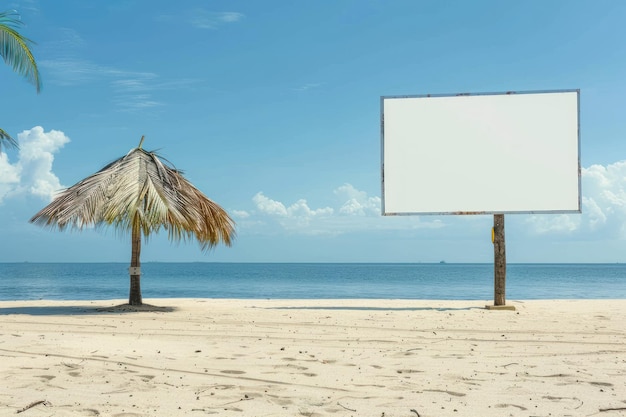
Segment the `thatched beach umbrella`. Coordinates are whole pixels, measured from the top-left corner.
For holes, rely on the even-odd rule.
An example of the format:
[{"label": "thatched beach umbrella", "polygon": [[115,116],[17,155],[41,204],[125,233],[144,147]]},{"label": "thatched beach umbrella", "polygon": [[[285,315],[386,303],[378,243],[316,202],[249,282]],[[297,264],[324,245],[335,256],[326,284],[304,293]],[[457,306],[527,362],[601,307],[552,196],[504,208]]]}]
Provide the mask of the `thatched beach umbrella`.
[{"label": "thatched beach umbrella", "polygon": [[130,286],[129,305],[142,305],[140,282],[140,260],[141,236],[147,237],[162,228],[167,230],[171,241],[188,240],[194,238],[200,243],[202,250],[207,250],[221,242],[229,246],[235,235],[234,223],[225,210],[208,198],[183,177],[181,172],[163,162],[155,152],[142,150],[143,136],[140,144],[126,155],[104,167],[99,171],[60,193],[53,201],[34,216],[30,221],[48,227],[63,229],[70,227],[78,230],[90,226],[112,225],[131,234],[132,248],[130,268]]}]

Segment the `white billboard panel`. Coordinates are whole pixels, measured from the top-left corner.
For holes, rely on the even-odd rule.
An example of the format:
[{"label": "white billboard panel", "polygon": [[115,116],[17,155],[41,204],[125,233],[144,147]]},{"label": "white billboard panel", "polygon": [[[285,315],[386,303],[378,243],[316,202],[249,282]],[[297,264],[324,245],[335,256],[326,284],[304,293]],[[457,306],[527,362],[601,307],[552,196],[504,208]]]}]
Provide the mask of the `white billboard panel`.
[{"label": "white billboard panel", "polygon": [[581,212],[580,175],[579,90],[560,91],[420,96],[389,96],[381,98],[382,174],[382,215],[427,214],[551,213]]}]

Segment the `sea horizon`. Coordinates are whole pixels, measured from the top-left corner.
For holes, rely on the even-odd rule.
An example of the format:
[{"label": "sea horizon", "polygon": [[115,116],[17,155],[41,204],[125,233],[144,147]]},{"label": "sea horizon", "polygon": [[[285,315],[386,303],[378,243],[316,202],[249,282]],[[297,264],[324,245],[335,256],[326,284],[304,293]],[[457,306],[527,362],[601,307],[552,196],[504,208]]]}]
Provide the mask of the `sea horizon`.
[{"label": "sea horizon", "polygon": [[[205,298],[338,299],[343,298],[390,299],[492,299],[494,291],[494,266],[490,263],[344,263],[196,262],[179,262],[147,261],[141,263],[141,285],[144,298]],[[129,273],[129,262],[15,262],[0,264],[0,300],[31,299],[118,299],[128,297]],[[626,298],[626,264],[612,263],[547,264],[543,263],[509,263],[506,272],[506,299],[547,299]]]},{"label": "sea horizon", "polygon": [[[366,265],[370,264],[375,265],[440,265],[444,264],[457,265],[493,265],[493,262],[465,262],[443,261],[421,262],[377,262],[355,261],[163,261],[151,260],[149,261],[140,261],[141,264],[153,263],[174,264],[273,264],[361,264]],[[0,265],[7,264],[21,264],[25,263],[40,264],[130,264],[130,261],[1,261]],[[506,265],[618,265],[622,264],[626,265],[626,261],[623,262],[618,261],[614,262],[507,262]]]}]

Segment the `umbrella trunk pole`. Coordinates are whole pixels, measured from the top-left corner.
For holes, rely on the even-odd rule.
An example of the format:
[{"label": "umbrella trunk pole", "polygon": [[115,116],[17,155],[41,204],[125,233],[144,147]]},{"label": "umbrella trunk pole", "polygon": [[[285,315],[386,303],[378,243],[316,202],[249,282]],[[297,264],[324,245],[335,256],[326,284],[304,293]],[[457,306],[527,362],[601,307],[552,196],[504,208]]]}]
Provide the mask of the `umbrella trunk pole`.
[{"label": "umbrella trunk pole", "polygon": [[139,227],[132,227],[132,243],[131,262],[129,271],[130,275],[130,282],[129,305],[142,305],[142,301],[140,281],[140,262],[141,240],[141,235]]}]

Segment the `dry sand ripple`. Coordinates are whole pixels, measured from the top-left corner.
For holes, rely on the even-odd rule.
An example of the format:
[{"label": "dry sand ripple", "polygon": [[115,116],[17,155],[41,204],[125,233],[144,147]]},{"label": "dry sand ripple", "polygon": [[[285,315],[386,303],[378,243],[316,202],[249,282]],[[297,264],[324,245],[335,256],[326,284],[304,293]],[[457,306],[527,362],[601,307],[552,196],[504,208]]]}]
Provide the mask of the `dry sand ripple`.
[{"label": "dry sand ripple", "polygon": [[228,415],[247,416],[414,416],[622,416],[626,411],[626,300],[515,301],[516,311],[489,311],[482,308],[486,301],[365,300],[241,300],[167,299],[149,301],[153,307],[131,312],[118,301],[40,301],[0,302],[0,416],[104,416],[123,417]]}]

